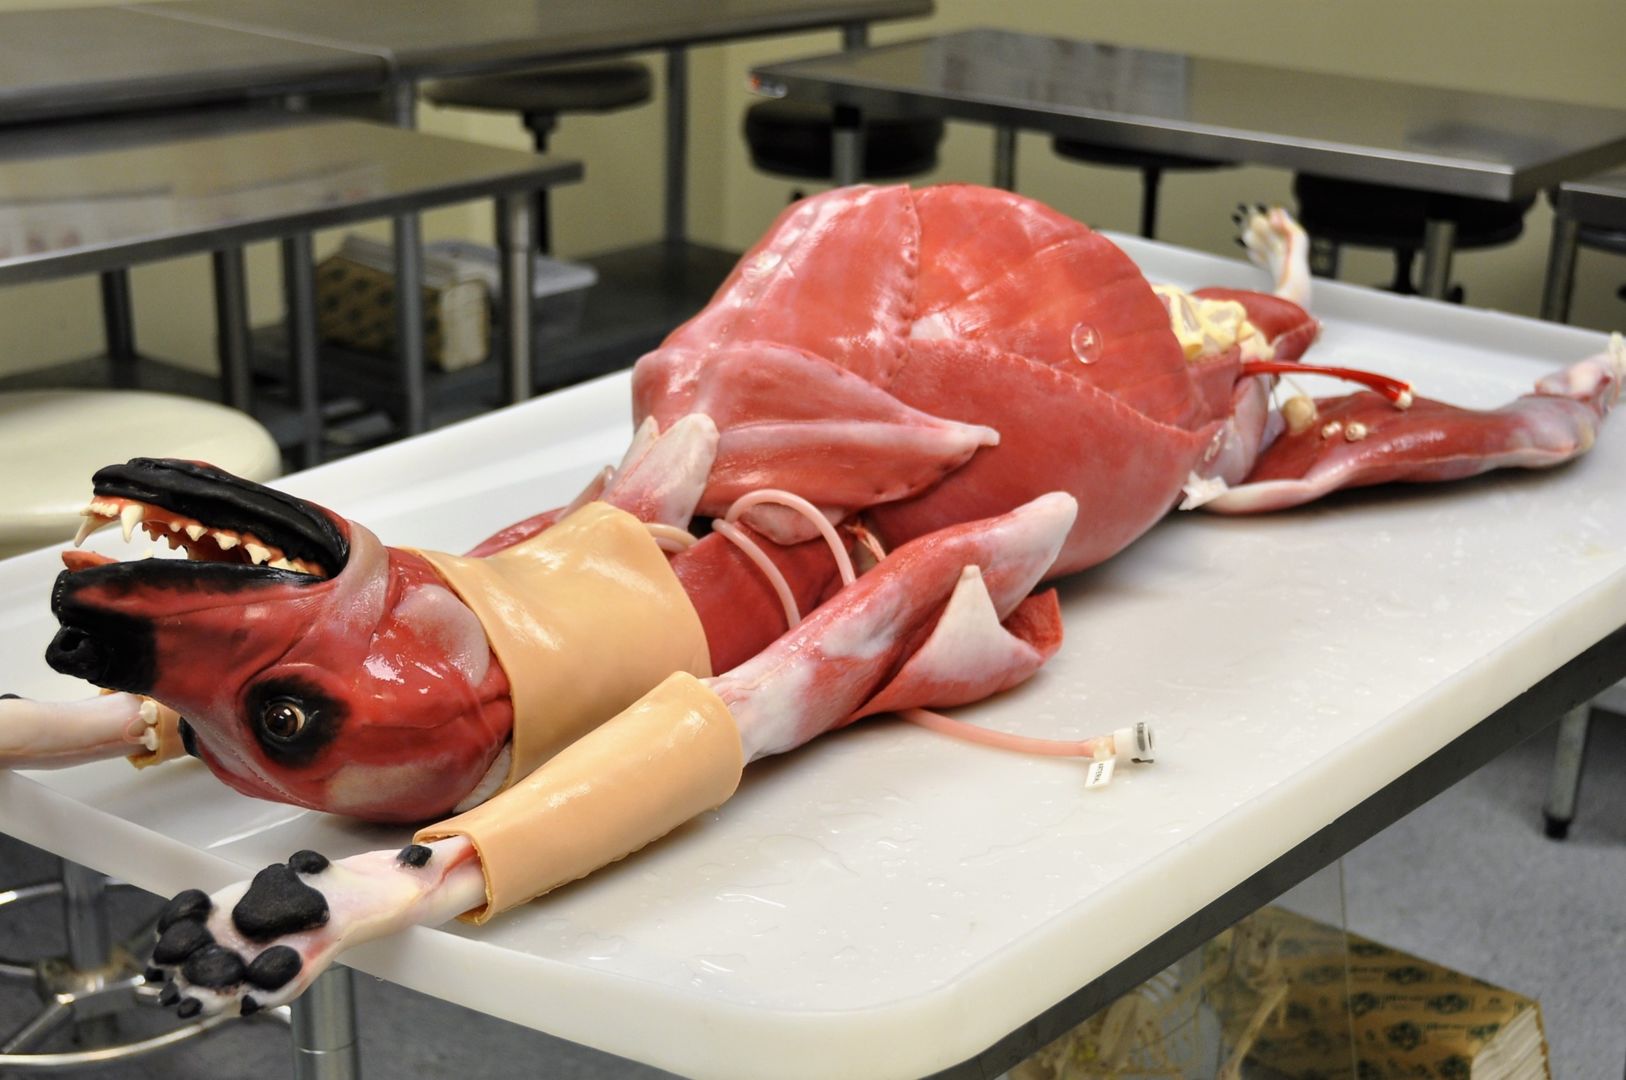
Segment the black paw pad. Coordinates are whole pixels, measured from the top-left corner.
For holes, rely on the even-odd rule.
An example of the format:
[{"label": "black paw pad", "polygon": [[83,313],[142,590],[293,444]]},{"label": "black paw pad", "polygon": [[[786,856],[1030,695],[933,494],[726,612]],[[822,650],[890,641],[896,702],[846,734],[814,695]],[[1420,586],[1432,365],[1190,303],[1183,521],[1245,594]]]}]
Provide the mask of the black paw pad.
[{"label": "black paw pad", "polygon": [[257,1012],[260,1008],[260,1004],[251,996],[244,996],[240,1003],[240,1015],[245,1017],[250,1016]]},{"label": "black paw pad", "polygon": [[212,902],[207,894],[197,889],[189,889],[178,894],[169,901],[159,915],[157,926],[161,933],[177,922],[184,920],[194,920],[201,923],[208,916],[212,909]]},{"label": "black paw pad", "polygon": [[297,951],[288,946],[278,945],[264,950],[247,968],[247,982],[264,990],[276,990],[285,985],[299,973],[302,963]]},{"label": "black paw pad", "polygon": [[199,949],[214,942],[212,935],[201,921],[187,919],[173,923],[161,934],[153,951],[153,960],[158,964],[170,965],[179,963]]},{"label": "black paw pad", "polygon": [[412,844],[402,849],[398,855],[398,860],[401,864],[416,868],[421,868],[429,862],[433,854],[431,849],[424,845]]},{"label": "black paw pad", "polygon": [[288,860],[289,867],[298,873],[305,874],[318,874],[329,866],[329,860],[318,852],[310,850],[302,850],[292,855]]},{"label": "black paw pad", "polygon": [[174,1006],[180,999],[180,992],[177,986],[173,981],[169,981],[163,986],[158,998],[159,1004],[165,1007]]},{"label": "black paw pad", "polygon": [[177,1009],[177,1016],[183,1019],[190,1019],[198,1015],[203,1007],[198,999],[188,997],[182,1000]]},{"label": "black paw pad", "polygon": [[144,978],[146,982],[156,985],[164,982],[167,978],[167,974],[163,969],[156,967],[148,967],[144,972]]},{"label": "black paw pad", "polygon": [[243,981],[247,969],[241,958],[233,951],[218,945],[208,945],[198,950],[188,957],[181,969],[184,976],[191,984],[212,988],[221,988],[231,986]]},{"label": "black paw pad", "polygon": [[293,869],[286,865],[279,864],[262,869],[254,878],[248,890],[232,911],[232,921],[237,930],[250,940],[263,941],[325,925],[329,917],[328,902],[319,891],[304,883]]}]

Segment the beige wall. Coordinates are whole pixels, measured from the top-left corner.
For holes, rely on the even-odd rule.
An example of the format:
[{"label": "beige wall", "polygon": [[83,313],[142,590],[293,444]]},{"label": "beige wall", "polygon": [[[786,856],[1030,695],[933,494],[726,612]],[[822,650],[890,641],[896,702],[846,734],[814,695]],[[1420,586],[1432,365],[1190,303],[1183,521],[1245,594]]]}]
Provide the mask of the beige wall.
[{"label": "beige wall", "polygon": [[[935,18],[876,27],[876,42],[968,26],[989,25],[1354,74],[1626,108],[1620,44],[1626,41],[1626,5],[1616,0],[1576,0],[1541,6],[1522,0],[1121,0],[1113,3],[940,1]],[[748,245],[786,201],[792,185],[751,170],[740,133],[747,69],[755,62],[833,50],[838,35],[825,32],[697,50],[691,58],[690,232],[699,238],[738,248]],[[606,116],[567,117],[554,137],[555,152],[585,161],[589,179],[554,195],[556,247],[565,257],[652,239],[660,231],[662,116],[659,99],[651,106]],[[0,371],[14,371],[93,353],[101,346],[93,278],[0,290]],[[145,266],[134,274],[141,348],[203,370],[212,368],[214,350],[207,260],[199,258]],[[1288,177],[1278,170],[1244,168],[1165,178],[1160,233],[1170,241],[1231,256],[1229,211],[1237,202],[1288,201]],[[1061,161],[1039,135],[1019,140],[1019,190],[1101,227],[1132,231],[1137,221],[1139,188],[1136,174]],[[1543,200],[1528,219],[1526,236],[1504,249],[1459,255],[1455,272],[1475,305],[1535,314],[1551,218]],[[1613,293],[1626,277],[1626,259],[1583,251],[1578,272],[1574,321],[1602,329],[1626,326],[1626,307]],[[522,147],[529,139],[513,118],[424,109],[424,131]],[[991,136],[973,125],[952,125],[940,169],[926,180],[988,180]],[[275,247],[263,244],[249,252],[255,320],[268,321],[280,313]],[[432,213],[425,222],[425,236],[490,237],[489,209],[473,206]],[[1352,253],[1345,259],[1345,278],[1370,284],[1387,280],[1391,269],[1384,255]],[[0,8],[53,6],[54,0],[0,0]]]}]

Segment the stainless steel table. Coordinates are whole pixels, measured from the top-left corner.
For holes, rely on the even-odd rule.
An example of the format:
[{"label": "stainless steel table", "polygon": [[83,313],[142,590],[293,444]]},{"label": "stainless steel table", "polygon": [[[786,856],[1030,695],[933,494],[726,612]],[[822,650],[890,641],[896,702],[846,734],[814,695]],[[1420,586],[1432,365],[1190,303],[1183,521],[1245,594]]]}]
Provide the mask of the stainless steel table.
[{"label": "stainless steel table", "polygon": [[1575,264],[1583,227],[1617,233],[1626,239],[1626,169],[1564,182],[1556,190],[1553,199],[1555,213],[1541,313],[1543,318],[1561,322],[1567,320],[1571,299]]},{"label": "stainless steel table", "polygon": [[199,24],[157,20],[137,11],[112,6],[0,12],[0,127],[15,123],[303,94],[365,91],[382,87],[387,69],[379,57],[344,49]]},{"label": "stainless steel table", "polygon": [[[751,74],[761,93],[787,95],[835,104],[846,150],[836,148],[843,179],[856,180],[858,126],[864,109],[902,109],[992,124],[1004,129],[1029,128],[1123,148],[1265,164],[1337,178],[1501,200],[1517,200],[1568,178],[1584,176],[1626,160],[1626,111],[1445,89],[994,30],[972,30],[934,38],[758,67]],[[1449,221],[1427,223],[1423,292],[1436,297],[1444,295],[1455,228]],[[996,163],[996,175],[1010,176],[1009,157]],[[1011,153],[1011,140],[1001,139],[1002,154]]]},{"label": "stainless steel table", "polygon": [[[533,376],[530,306],[533,270],[529,199],[540,188],[580,179],[579,163],[353,121],[310,119],[280,111],[233,111],[0,129],[0,285],[128,267],[140,262],[202,252],[216,253],[217,308],[223,341],[224,378],[232,394],[247,394],[246,293],[223,254],[259,240],[281,240],[295,390],[301,411],[305,457],[313,463],[320,453],[314,296],[310,234],[314,229],[489,197],[497,201],[507,330],[509,396],[516,401],[529,395]],[[401,377],[422,389],[421,342],[416,363],[403,366]]]},{"label": "stainless steel table", "polygon": [[[667,309],[688,299],[697,269],[715,287],[730,268],[734,254],[686,243],[688,46],[841,26],[847,46],[861,44],[870,22],[929,15],[933,0],[661,0],[599,0],[593,3],[542,4],[529,0],[485,0],[454,4],[376,0],[336,3],[325,0],[177,0],[131,8],[166,20],[273,36],[291,41],[357,51],[384,59],[390,68],[390,113],[400,127],[414,126],[418,82],[430,78],[513,70],[558,61],[661,48],[666,52],[666,120],[663,242],[615,255],[599,267],[603,294],[624,285],[607,275],[630,271],[632,289],[655,279],[672,283],[656,301],[614,311],[606,343],[631,344],[634,353],[653,346],[673,324]],[[396,222],[397,279],[410,281],[417,273],[418,222],[405,216]],[[408,432],[422,430],[423,402],[408,405]],[[639,331],[629,342],[629,316]]]}]

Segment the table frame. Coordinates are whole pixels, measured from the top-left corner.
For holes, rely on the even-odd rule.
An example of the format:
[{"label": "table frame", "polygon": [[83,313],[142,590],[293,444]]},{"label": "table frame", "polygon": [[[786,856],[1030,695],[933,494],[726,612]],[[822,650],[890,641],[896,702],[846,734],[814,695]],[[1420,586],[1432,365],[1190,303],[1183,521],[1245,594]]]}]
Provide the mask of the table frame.
[{"label": "table frame", "polygon": [[[579,162],[533,156],[534,167],[488,180],[447,185],[415,195],[392,195],[339,206],[320,207],[270,220],[251,220],[201,232],[173,234],[102,248],[85,248],[54,257],[0,264],[0,286],[94,272],[102,275],[108,342],[115,373],[132,370],[135,357],[127,269],[138,263],[201,253],[211,254],[223,395],[228,404],[246,411],[250,403],[249,340],[244,245],[265,240],[279,240],[287,315],[292,383],[303,427],[301,454],[306,466],[321,460],[321,432],[312,232],[321,228],[394,215],[397,226],[397,267],[411,270],[398,280],[419,280],[420,257],[417,212],[426,208],[491,197],[497,207],[501,305],[507,317],[507,390],[511,402],[530,397],[534,380],[534,342],[531,318],[534,293],[534,240],[530,225],[536,190],[581,178]],[[420,412],[424,401],[423,309],[420,290],[398,289],[397,324],[402,376]],[[242,119],[295,128],[305,123],[296,116],[245,112]]]}]

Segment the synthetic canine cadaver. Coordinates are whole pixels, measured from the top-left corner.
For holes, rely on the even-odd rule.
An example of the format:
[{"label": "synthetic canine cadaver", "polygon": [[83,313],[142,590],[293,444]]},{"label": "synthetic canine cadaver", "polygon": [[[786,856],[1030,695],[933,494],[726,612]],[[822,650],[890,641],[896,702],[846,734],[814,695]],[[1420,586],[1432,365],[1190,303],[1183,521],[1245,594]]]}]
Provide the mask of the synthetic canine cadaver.
[{"label": "synthetic canine cadaver", "polygon": [[[332,861],[308,851],[213,896],[185,891],[165,910],[152,974],[183,1013],[260,1008],[293,998],[344,947],[412,924],[491,916],[629,853],[731,795],[746,764],[878,711],[944,725],[924,710],[973,702],[1029,678],[1061,645],[1059,606],[1037,584],[1109,558],[1178,504],[1238,513],[1292,506],[1346,485],[1457,478],[1502,465],[1551,466],[1586,451],[1619,392],[1626,359],[1622,344],[1552,375],[1505,409],[1479,413],[1425,400],[1394,379],[1336,370],[1373,388],[1334,399],[1274,398],[1279,371],[1322,371],[1299,362],[1319,329],[1308,313],[1303,234],[1280,211],[1240,213],[1243,242],[1275,274],[1275,293],[1154,287],[1110,240],[1038,204],[1003,191],[954,186],[842,189],[794,204],[743,259],[709,306],[638,363],[632,382],[638,434],[626,457],[571,504],[511,526],[463,556],[386,546],[359,523],[197,463],[139,460],[98,472],[85,532],[114,521],[182,546],[191,559],[124,562],[72,550],[51,598],[61,626],[47,653],[52,666],[114,692],[73,705],[0,701],[0,765],[67,764],[130,753],[143,765],[191,752],[233,788],[251,795],[383,822],[428,822],[405,848]],[[1122,730],[1048,751],[1148,760],[1148,733]]]}]

